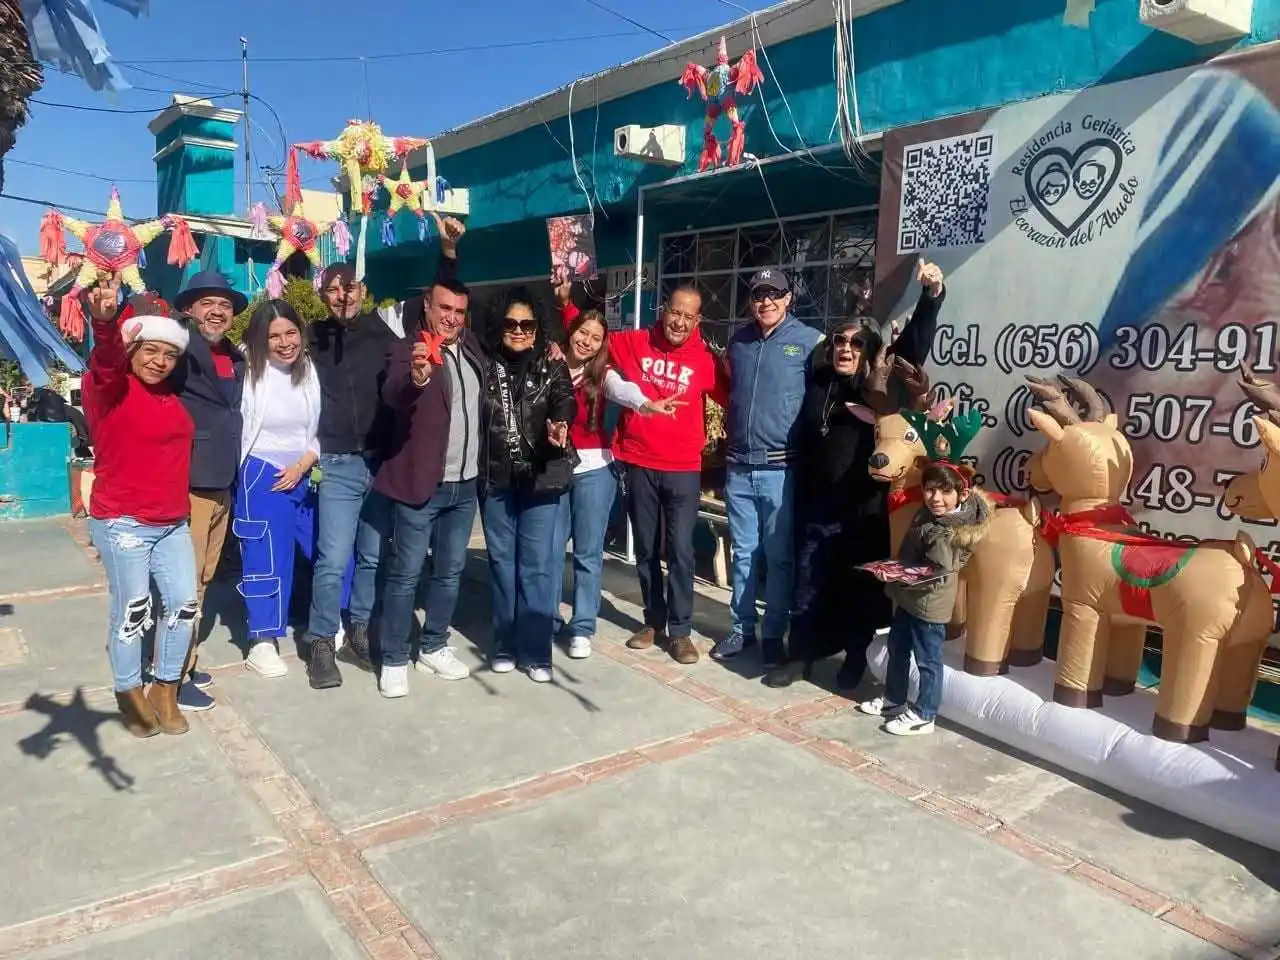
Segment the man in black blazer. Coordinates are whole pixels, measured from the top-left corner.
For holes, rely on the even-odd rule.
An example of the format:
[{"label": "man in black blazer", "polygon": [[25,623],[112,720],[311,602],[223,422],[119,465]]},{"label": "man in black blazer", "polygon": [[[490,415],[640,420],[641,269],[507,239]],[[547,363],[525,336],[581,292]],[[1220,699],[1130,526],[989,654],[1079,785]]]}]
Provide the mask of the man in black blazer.
[{"label": "man in black blazer", "polygon": [[[220,559],[229,521],[230,495],[239,465],[242,424],[240,405],[246,363],[239,349],[225,337],[236,315],[248,307],[246,295],[234,289],[220,272],[209,270],[195,274],[175,300],[175,308],[191,316],[192,338],[173,376],[174,386],[195,424],[190,480],[191,532],[196,561],[198,601],[202,607],[206,586],[213,579]],[[207,673],[196,670],[195,630],[178,701],[182,710],[197,711],[211,708],[215,702],[203,689],[213,682]]]}]

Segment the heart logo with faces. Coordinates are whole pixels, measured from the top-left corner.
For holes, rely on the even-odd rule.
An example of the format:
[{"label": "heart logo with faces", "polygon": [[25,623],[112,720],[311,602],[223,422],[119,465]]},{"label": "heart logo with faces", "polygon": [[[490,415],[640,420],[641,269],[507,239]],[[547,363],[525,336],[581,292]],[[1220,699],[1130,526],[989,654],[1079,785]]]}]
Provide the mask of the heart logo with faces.
[{"label": "heart logo with faces", "polygon": [[1098,138],[1084,143],[1073,152],[1060,147],[1049,147],[1041,151],[1027,167],[1023,177],[1030,202],[1046,221],[1065,237],[1070,237],[1102,204],[1120,176],[1123,160],[1122,150],[1112,139]]}]

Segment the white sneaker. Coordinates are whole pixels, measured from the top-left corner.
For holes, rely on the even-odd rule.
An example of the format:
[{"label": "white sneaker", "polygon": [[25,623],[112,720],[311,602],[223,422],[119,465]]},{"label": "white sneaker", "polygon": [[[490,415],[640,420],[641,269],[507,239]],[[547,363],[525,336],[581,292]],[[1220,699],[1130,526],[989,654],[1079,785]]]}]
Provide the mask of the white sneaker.
[{"label": "white sneaker", "polygon": [[261,676],[269,678],[278,678],[287,675],[288,667],[279,654],[274,642],[269,640],[255,642],[245,661],[246,668],[253,671]]},{"label": "white sneaker", "polygon": [[382,666],[379,678],[379,690],[384,698],[399,698],[407,696],[409,691],[408,682],[408,664],[394,666]]},{"label": "white sneaker", "polygon": [[935,726],[933,719],[926,720],[919,716],[914,709],[908,708],[888,721],[884,727],[885,732],[898,736],[918,736],[933,733]]},{"label": "white sneaker", "polygon": [[471,672],[470,668],[458,659],[454,648],[447,646],[431,653],[421,653],[415,664],[415,668],[419,671],[433,674],[445,680],[460,680],[469,677]]},{"label": "white sneaker", "polygon": [[528,675],[530,679],[536,683],[549,683],[552,679],[552,672],[550,667],[542,666],[536,666],[528,669]]},{"label": "white sneaker", "polygon": [[883,697],[876,697],[870,700],[859,702],[857,709],[867,715],[888,719],[900,714],[906,709],[904,705],[890,703]]},{"label": "white sneaker", "polygon": [[491,658],[490,664],[490,668],[493,673],[502,674],[513,672],[516,668],[515,660],[512,657],[504,655],[498,655]]},{"label": "white sneaker", "polygon": [[568,651],[568,656],[573,659],[586,659],[591,655],[592,649],[591,637],[575,636],[571,638]]}]

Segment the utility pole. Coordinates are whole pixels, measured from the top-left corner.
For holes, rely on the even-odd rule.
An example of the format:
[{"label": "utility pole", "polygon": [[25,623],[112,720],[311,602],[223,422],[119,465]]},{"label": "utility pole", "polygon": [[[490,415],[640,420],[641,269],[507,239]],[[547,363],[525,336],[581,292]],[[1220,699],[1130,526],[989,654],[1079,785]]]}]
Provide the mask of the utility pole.
[{"label": "utility pole", "polygon": [[[253,201],[253,174],[251,146],[250,100],[248,62],[248,39],[242,36],[239,40],[242,48],[242,95],[245,151],[244,155],[246,218],[251,220]],[[247,291],[252,294],[256,277],[251,242],[247,248],[246,268],[247,272],[246,285]],[[290,211],[285,211],[286,216]]]}]

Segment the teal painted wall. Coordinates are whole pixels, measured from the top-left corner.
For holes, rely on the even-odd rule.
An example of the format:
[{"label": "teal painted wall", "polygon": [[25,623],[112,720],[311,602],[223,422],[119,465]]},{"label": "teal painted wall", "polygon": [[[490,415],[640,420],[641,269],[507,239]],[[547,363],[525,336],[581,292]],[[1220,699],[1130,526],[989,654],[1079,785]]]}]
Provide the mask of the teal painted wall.
[{"label": "teal painted wall", "polygon": [[[864,129],[870,132],[1091,85],[1197,64],[1233,46],[1198,47],[1140,25],[1135,0],[1098,0],[1089,30],[1063,25],[1064,0],[909,0],[853,21],[859,105]],[[587,208],[568,156],[569,117],[440,160],[440,172],[451,184],[470,188],[471,211],[463,271],[472,281],[545,272],[545,244],[531,251],[535,231],[525,224]],[[637,187],[694,171],[701,140],[702,102],[688,99],[674,80],[599,106],[574,110],[573,121],[578,171],[628,237],[633,235]],[[762,157],[828,142],[835,105],[832,65],[833,28],[769,47],[768,59],[780,83],[775,83],[767,65],[764,91],[744,102],[748,151]],[[613,157],[612,130],[627,123],[686,125],[686,166],[674,171]],[[771,216],[763,187],[733,186],[720,201],[701,195],[695,218],[700,226]],[[811,170],[807,189],[803,183],[774,198],[781,216],[802,212],[796,204],[818,209],[854,204],[860,190],[845,183],[833,188],[831,179]],[[1254,0],[1254,30],[1239,46],[1268,41],[1280,34],[1280,0]],[[604,266],[631,261],[629,250],[620,258],[600,252]],[[522,228],[504,243],[505,228],[516,223]],[[684,228],[653,223],[646,232]],[[839,153],[825,155],[823,163],[840,164]],[[407,255],[401,250],[392,259],[402,263]]]},{"label": "teal painted wall", "polygon": [[68,462],[71,455],[71,428],[69,424],[23,423],[13,424],[0,422],[0,520],[29,519],[66,514],[70,512],[70,486]]}]

